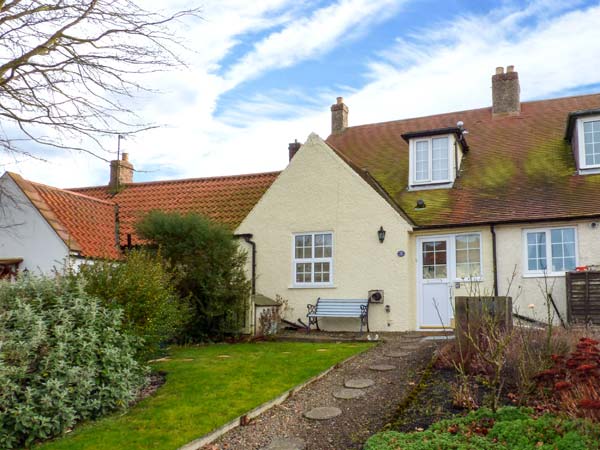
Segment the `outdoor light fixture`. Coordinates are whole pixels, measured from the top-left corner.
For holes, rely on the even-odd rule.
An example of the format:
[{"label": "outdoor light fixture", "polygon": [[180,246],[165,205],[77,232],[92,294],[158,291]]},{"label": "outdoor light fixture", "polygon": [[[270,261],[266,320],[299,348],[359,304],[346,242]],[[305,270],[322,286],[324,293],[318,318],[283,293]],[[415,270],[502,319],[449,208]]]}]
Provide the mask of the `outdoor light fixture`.
[{"label": "outdoor light fixture", "polygon": [[416,208],[414,209],[423,209],[427,206],[426,205],[423,199],[418,199],[416,204]]},{"label": "outdoor light fixture", "polygon": [[380,243],[383,243],[385,238],[386,232],[383,228],[382,226],[381,226],[377,233],[378,237]]}]

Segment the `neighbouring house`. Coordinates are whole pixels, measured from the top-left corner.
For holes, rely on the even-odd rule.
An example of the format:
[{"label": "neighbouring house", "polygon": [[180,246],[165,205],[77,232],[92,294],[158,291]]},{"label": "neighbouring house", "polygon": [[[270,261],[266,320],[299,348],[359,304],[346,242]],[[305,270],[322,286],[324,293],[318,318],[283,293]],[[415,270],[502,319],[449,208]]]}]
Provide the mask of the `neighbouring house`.
[{"label": "neighbouring house", "polygon": [[[60,264],[80,258],[116,258],[122,249],[139,242],[132,225],[141,214],[152,209],[200,212],[229,226],[249,253],[248,271],[257,298],[284,299],[287,320],[306,319],[307,307],[319,298],[349,299],[366,298],[372,290],[382,291],[382,302],[369,305],[369,323],[372,331],[428,330],[453,325],[453,297],[464,295],[511,295],[516,313],[544,320],[546,293],[551,293],[560,317],[565,318],[567,307],[565,272],[600,262],[600,94],[521,102],[518,73],[510,66],[492,76],[492,107],[388,122],[348,127],[348,108],[341,98],[331,107],[332,133],[325,141],[313,133],[304,144],[289,144],[289,163],[283,172],[134,184],[128,158],[111,163],[111,182],[106,186],[62,190],[30,182],[8,172],[0,180],[5,202],[1,225],[12,224],[0,234],[0,264],[11,265],[11,273],[24,269],[46,271]],[[324,329],[358,330],[357,318],[320,320]]]}]

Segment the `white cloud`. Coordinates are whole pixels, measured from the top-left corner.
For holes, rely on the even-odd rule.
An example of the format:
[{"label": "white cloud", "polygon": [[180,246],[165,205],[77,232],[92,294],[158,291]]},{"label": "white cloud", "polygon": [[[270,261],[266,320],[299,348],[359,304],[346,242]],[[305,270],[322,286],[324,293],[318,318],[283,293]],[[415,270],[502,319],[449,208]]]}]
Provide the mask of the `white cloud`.
[{"label": "white cloud", "polygon": [[302,60],[326,53],[332,48],[346,42],[352,37],[370,25],[384,20],[396,11],[400,2],[393,0],[339,0],[338,2],[318,10],[309,16],[297,19],[290,23],[283,30],[271,34],[261,41],[255,44],[253,51],[246,55],[228,71],[225,78],[233,85],[257,76],[270,69],[278,69],[291,66]]},{"label": "white cloud", "polygon": [[[295,65],[324,54],[344,41],[341,36],[367,21],[372,26],[391,5],[391,1],[345,0],[313,12],[310,3],[287,0],[269,0],[264,2],[222,1],[207,2],[204,14],[207,19],[189,30],[189,45],[199,49],[191,71],[171,73],[159,81],[165,93],[145,102],[141,115],[169,126],[148,132],[124,143],[136,167],[159,169],[152,177],[194,177],[282,169],[287,161],[287,144],[295,138],[302,140],[313,130],[325,138],[330,131],[329,107],[337,95],[343,95],[350,108],[350,124],[355,125],[486,106],[491,104],[491,76],[496,66],[514,64],[520,74],[522,99],[539,98],[587,84],[600,83],[597,63],[600,59],[600,6],[566,13],[557,1],[541,1],[520,9],[504,7],[484,16],[467,15],[454,17],[449,22],[432,24],[431,29],[414,29],[390,45],[384,53],[360,56],[370,62],[366,76],[367,84],[357,89],[343,88],[343,78],[334,86],[322,88],[317,92],[264,91],[235,102],[230,110],[215,114],[220,98],[232,85],[286,65]],[[108,165],[81,155],[62,154],[50,164],[26,163],[17,167],[28,178],[60,186],[105,183],[108,177]],[[253,40],[264,35],[232,64],[223,60],[232,59]]]}]

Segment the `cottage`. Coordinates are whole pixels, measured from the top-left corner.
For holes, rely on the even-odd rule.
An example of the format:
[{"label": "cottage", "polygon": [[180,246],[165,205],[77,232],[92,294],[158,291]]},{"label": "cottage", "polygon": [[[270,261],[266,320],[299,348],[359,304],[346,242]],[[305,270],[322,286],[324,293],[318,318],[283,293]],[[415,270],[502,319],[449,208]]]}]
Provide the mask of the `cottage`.
[{"label": "cottage", "polygon": [[[331,108],[332,132],[325,140],[312,133],[303,145],[295,142],[289,145],[289,163],[283,172],[134,184],[128,158],[111,162],[111,180],[107,186],[62,190],[34,183],[7,172],[0,180],[1,191],[7,194],[2,225],[11,225],[0,237],[0,267],[47,271],[59,264],[84,258],[118,258],[120,250],[138,242],[133,225],[140,215],[152,209],[200,212],[229,226],[249,253],[248,271],[255,293],[271,299],[280,297],[286,301],[285,318],[306,320],[307,306],[323,299],[378,299],[369,305],[369,326],[372,331],[430,330],[453,326],[453,298],[462,295],[512,295],[516,314],[541,319],[545,318],[547,293],[551,293],[558,317],[567,319],[566,273],[579,267],[600,264],[600,116],[600,94],[526,102],[520,102],[519,74],[512,67],[498,68],[492,78],[492,107],[358,126],[348,126],[349,108],[340,97]],[[357,318],[320,318],[320,327],[333,330],[358,330]]]},{"label": "cottage", "polygon": [[[307,306],[320,298],[366,298],[371,291],[383,291],[383,302],[369,305],[370,330],[389,331],[439,329],[453,324],[453,297],[463,295],[512,295],[516,314],[545,320],[547,292],[552,294],[559,317],[566,319],[565,273],[579,266],[600,265],[600,94],[520,103],[519,75],[510,65],[506,71],[500,67],[492,77],[492,107],[360,126],[347,126],[349,109],[340,97],[332,107],[332,133],[325,141],[313,134],[299,150],[292,146],[290,162],[238,228],[238,232],[252,234],[257,248],[257,291],[269,296],[279,295],[289,301],[288,316],[292,319],[305,316]],[[325,319],[320,322],[327,329],[359,329],[355,319]]]}]

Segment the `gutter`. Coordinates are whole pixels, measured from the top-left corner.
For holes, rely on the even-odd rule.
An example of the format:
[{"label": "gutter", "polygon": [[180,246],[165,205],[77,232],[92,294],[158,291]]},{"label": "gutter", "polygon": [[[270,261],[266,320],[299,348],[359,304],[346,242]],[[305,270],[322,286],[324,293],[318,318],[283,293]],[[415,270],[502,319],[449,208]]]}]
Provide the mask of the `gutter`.
[{"label": "gutter", "polygon": [[550,218],[528,219],[529,220],[520,219],[491,222],[487,221],[477,222],[469,222],[457,224],[424,225],[416,225],[414,228],[415,231],[424,230],[449,229],[456,228],[464,228],[482,226],[490,226],[518,224],[553,222],[567,222],[583,220],[600,220],[600,215],[596,214],[591,215],[573,216],[563,218],[557,217]]},{"label": "gutter", "polygon": [[249,233],[244,233],[242,234],[234,234],[234,238],[241,238],[252,247],[251,260],[251,291],[252,295],[256,295],[256,242],[252,241],[253,234]]}]

